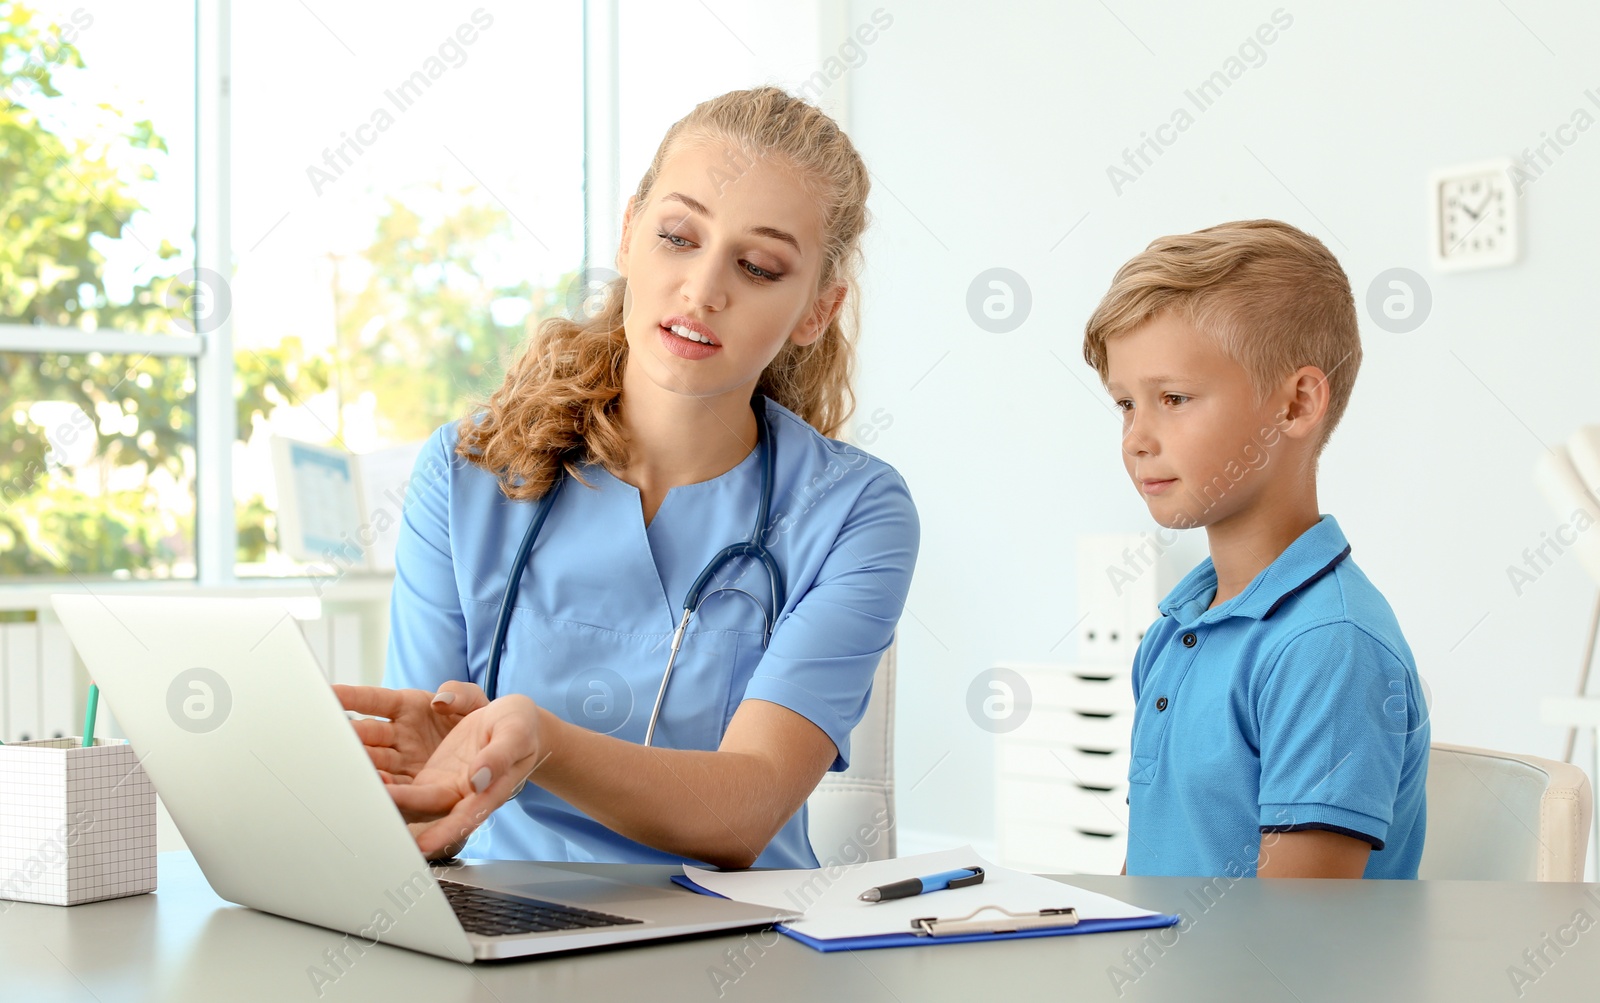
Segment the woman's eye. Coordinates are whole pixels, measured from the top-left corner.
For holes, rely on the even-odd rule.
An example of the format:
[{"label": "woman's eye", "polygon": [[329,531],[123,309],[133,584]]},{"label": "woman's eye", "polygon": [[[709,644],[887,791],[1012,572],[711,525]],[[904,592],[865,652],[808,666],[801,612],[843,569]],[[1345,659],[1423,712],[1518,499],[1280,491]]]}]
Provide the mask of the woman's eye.
[{"label": "woman's eye", "polygon": [[748,262],[743,263],[748,273],[757,278],[771,280],[775,281],[781,277],[781,273],[766,270]]},{"label": "woman's eye", "polygon": [[688,246],[690,242],[687,239],[675,234],[663,231],[658,231],[658,237],[665,241],[669,241],[673,246],[682,247]]}]

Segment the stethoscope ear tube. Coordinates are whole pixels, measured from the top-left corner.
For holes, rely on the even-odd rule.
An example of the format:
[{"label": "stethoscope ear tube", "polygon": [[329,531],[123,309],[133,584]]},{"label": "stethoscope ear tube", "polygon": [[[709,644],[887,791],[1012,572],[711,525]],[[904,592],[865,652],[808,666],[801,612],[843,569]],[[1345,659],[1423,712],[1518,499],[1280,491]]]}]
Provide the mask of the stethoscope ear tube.
[{"label": "stethoscope ear tube", "polygon": [[684,600],[685,615],[697,612],[705,596],[705,588],[720,569],[729,561],[742,557],[748,557],[761,563],[767,572],[774,602],[773,607],[774,613],[765,620],[764,643],[770,642],[777,612],[782,610],[786,597],[782,576],[773,557],[764,545],[752,542],[744,542],[730,545],[715,555],[692,584]]},{"label": "stethoscope ear tube", "polygon": [[[786,590],[781,570],[765,542],[775,475],[775,450],[764,402],[758,399],[752,402],[757,414],[758,449],[762,451],[762,478],[756,522],[749,540],[726,547],[710,560],[694,581],[685,597],[682,616],[674,632],[669,657],[647,727],[644,745],[651,746],[671,675],[689,623],[706,594],[705,590],[720,569],[731,560],[744,557],[759,561],[767,571],[773,602],[771,615],[763,608],[764,621],[763,644],[769,643],[778,617],[786,603]],[[534,543],[565,479],[560,476],[542,498],[519,546],[498,614],[485,680],[485,693],[491,702],[497,695],[499,669],[516,593]]]},{"label": "stethoscope ear tube", "polygon": [[496,697],[500,656],[504,646],[517,587],[531,550],[565,480],[564,473],[558,473],[556,480],[539,500],[533,517],[518,548],[510,578],[499,610],[484,687],[487,698],[492,701]]},{"label": "stethoscope ear tube", "polygon": [[762,563],[768,574],[773,602],[772,614],[766,620],[764,643],[770,641],[772,631],[786,601],[786,590],[781,572],[775,559],[765,544],[775,475],[775,450],[770,441],[770,427],[763,407],[758,422],[758,448],[762,449],[762,477],[756,521],[749,541],[730,545],[715,555],[693,582],[685,597],[684,606],[686,615],[698,611],[706,587],[724,564],[739,557],[749,557]]}]

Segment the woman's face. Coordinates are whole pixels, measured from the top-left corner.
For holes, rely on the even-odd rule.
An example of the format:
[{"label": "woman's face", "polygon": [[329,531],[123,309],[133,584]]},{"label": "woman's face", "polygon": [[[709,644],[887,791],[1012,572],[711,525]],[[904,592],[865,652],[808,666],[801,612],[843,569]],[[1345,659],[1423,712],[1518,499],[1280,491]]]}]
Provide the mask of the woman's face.
[{"label": "woman's face", "polygon": [[668,156],[646,203],[628,209],[618,261],[619,272],[628,279],[624,324],[629,348],[629,378],[644,377],[668,392],[698,397],[751,393],[758,378],[787,340],[805,346],[819,337],[844,296],[839,284],[819,293],[823,246],[819,210],[788,168],[725,140],[706,137],[676,144]]}]

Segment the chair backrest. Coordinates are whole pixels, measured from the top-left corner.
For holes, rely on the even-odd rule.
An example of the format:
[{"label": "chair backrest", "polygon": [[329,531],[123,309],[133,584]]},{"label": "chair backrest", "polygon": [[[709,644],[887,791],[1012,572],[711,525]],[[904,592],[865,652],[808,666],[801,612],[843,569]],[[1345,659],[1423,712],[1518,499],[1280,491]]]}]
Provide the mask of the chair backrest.
[{"label": "chair backrest", "polygon": [[[1578,428],[1566,443],[1541,453],[1535,469],[1535,479],[1546,500],[1566,523],[1581,511],[1590,522],[1600,521],[1600,424]],[[1580,562],[1594,580],[1600,581],[1600,535],[1578,532],[1573,546]]]},{"label": "chair backrest", "polygon": [[1576,766],[1542,758],[1439,743],[1431,746],[1426,792],[1428,826],[1418,877],[1437,879],[1579,881],[1583,879],[1592,807],[1592,789],[1586,774]]},{"label": "chair backrest", "polygon": [[851,734],[849,767],[844,773],[827,773],[808,801],[808,835],[820,863],[886,859],[896,856],[893,755],[895,706],[896,645],[892,642],[877,665],[868,707]]}]

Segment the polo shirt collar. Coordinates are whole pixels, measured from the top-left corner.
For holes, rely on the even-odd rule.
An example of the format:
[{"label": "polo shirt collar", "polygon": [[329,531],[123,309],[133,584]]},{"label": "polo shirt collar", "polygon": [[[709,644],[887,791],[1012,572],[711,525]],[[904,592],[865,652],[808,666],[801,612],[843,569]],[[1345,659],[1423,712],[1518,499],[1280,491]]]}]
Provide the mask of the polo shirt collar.
[{"label": "polo shirt collar", "polygon": [[1305,531],[1250,582],[1240,594],[1213,609],[1206,609],[1216,592],[1217,579],[1212,559],[1208,557],[1187,575],[1159,604],[1161,614],[1176,616],[1180,624],[1209,623],[1231,616],[1242,616],[1260,620],[1268,618],[1290,597],[1330,572],[1350,553],[1350,548],[1334,517],[1324,513],[1315,525]]}]

